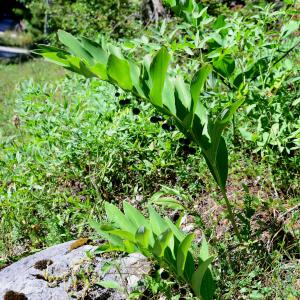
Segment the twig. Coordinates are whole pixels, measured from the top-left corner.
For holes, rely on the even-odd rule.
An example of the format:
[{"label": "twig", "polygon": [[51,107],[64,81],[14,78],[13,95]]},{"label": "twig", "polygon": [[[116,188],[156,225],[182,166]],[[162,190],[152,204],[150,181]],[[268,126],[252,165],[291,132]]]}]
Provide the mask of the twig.
[{"label": "twig", "polygon": [[282,221],[285,216],[295,210],[299,208],[300,208],[300,203],[295,206],[289,209],[284,213],[280,216],[279,215],[278,220]]}]

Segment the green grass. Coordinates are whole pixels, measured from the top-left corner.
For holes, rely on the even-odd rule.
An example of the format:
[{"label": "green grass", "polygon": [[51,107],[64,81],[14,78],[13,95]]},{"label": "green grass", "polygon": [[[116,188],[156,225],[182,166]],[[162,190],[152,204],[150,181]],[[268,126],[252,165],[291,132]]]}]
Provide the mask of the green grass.
[{"label": "green grass", "polygon": [[17,91],[21,83],[27,80],[31,80],[37,83],[40,82],[52,82],[58,78],[62,77],[65,73],[62,69],[46,62],[39,60],[33,60],[35,61],[30,61],[23,64],[0,64],[0,88],[1,92],[0,97],[0,137],[10,135],[14,131],[12,122],[14,114],[14,110],[17,109],[16,105],[16,101]]}]

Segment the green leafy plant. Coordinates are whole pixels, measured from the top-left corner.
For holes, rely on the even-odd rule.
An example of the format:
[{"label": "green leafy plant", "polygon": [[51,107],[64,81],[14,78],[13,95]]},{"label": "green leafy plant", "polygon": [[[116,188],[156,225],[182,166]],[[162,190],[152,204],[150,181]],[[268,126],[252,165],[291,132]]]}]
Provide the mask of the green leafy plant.
[{"label": "green leafy plant", "polygon": [[169,218],[162,218],[150,204],[148,208],[149,214],[149,219],[147,219],[135,208],[128,203],[123,201],[124,215],[115,205],[105,202],[105,209],[108,220],[108,224],[98,224],[93,221],[91,225],[109,242],[97,248],[97,252],[123,251],[129,253],[138,252],[156,261],[161,266],[170,270],[176,277],[180,281],[186,282],[192,289],[195,295],[200,299],[207,300],[212,299],[215,289],[215,284],[210,265],[214,258],[209,253],[208,245],[204,236],[202,239],[202,244],[197,262],[193,257],[192,243],[194,238],[194,234],[185,234],[179,228],[180,220],[175,226]]},{"label": "green leafy plant", "polygon": [[226,202],[230,219],[237,237],[240,239],[238,228],[235,222],[231,206],[226,194],[226,183],[228,175],[228,154],[226,144],[222,134],[224,130],[231,120],[236,111],[244,101],[243,93],[237,95],[238,99],[231,105],[225,108],[221,114],[215,119],[210,118],[208,111],[200,101],[200,97],[207,79],[213,68],[210,64],[203,64],[199,70],[195,73],[190,83],[186,83],[181,75],[175,76],[169,75],[168,70],[171,57],[166,48],[162,47],[152,59],[148,55],[140,65],[124,58],[119,47],[108,45],[103,40],[101,45],[86,38],[76,38],[67,32],[59,31],[58,35],[61,42],[67,47],[68,51],[48,46],[41,46],[36,52],[48,60],[87,77],[95,77],[112,83],[127,91],[131,92],[140,99],[145,100],[153,104],[158,111],[171,118],[178,128],[187,138],[200,146],[209,169],[220,188]]},{"label": "green leafy plant", "polygon": [[177,16],[181,17],[186,21],[194,25],[198,25],[200,20],[203,13],[206,12],[207,8],[204,9],[203,5],[199,3],[198,3],[194,0],[163,0],[163,3],[169,7]]}]

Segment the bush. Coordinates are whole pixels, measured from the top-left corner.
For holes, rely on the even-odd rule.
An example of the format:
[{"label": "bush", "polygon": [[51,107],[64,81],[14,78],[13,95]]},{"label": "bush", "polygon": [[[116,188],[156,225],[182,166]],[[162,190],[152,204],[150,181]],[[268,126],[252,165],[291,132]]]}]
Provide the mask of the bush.
[{"label": "bush", "polygon": [[44,1],[34,0],[25,0],[25,4],[31,15],[30,19],[30,23],[38,38],[42,38],[42,34],[45,28],[45,11],[48,15],[47,31],[50,35],[43,38],[49,39],[53,42],[56,41],[56,31],[59,29],[64,29],[73,33],[89,37],[94,37],[106,33],[112,36],[117,37],[130,35],[134,31],[136,32],[137,28],[141,27],[136,17],[138,9],[138,5],[135,1],[125,0],[121,1],[113,0],[95,0],[91,1],[79,0],[74,1],[68,0],[67,1],[61,0],[53,1],[48,7]]}]

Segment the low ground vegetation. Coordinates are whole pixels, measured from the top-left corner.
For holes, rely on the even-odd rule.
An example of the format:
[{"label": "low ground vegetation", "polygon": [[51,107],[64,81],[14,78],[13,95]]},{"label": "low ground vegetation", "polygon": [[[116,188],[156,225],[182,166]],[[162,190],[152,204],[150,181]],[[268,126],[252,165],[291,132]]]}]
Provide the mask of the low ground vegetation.
[{"label": "low ground vegetation", "polygon": [[[239,243],[227,218],[226,204],[196,144],[187,144],[186,137],[170,123],[166,126],[167,117],[148,103],[114,85],[92,78],[87,79],[39,60],[20,65],[2,65],[0,71],[2,95],[0,99],[0,107],[5,113],[0,115],[0,210],[1,214],[0,239],[1,263],[2,267],[29,253],[45,247],[75,238],[86,237],[99,240],[99,233],[125,235],[118,228],[98,227],[111,219],[109,202],[123,211],[123,202],[133,206],[148,219],[149,213],[148,203],[154,206],[161,216],[168,216],[173,223],[181,223],[181,228],[186,235],[194,233],[194,244],[186,242],[195,258],[200,251],[201,239],[204,235],[209,245],[209,252],[214,258],[211,271],[216,283],[215,299],[298,299],[300,288],[299,240],[300,236],[299,211],[299,49],[294,47],[298,42],[295,12],[290,4],[279,11],[271,6],[250,11],[245,8],[232,18],[216,18],[203,11],[199,22],[191,25],[178,23],[174,19],[148,28],[143,35],[118,44],[128,59],[138,60],[148,53],[154,55],[163,44],[173,52],[171,75],[183,75],[186,81],[191,80],[190,75],[203,63],[211,63],[215,69],[208,79],[201,99],[213,117],[233,102],[241,90],[233,88],[240,73],[246,75],[245,101],[224,134],[229,154],[228,198],[234,207],[236,221],[243,241]],[[169,299],[192,299],[197,293],[178,274],[178,269],[170,271],[158,254],[145,246],[148,234],[144,230],[134,237],[139,251],[152,257],[154,263],[153,272],[142,284],[147,288],[144,295],[136,294],[131,296],[152,299],[164,295]],[[127,243],[123,250],[131,252]],[[125,239],[133,239],[129,232]]]}]

